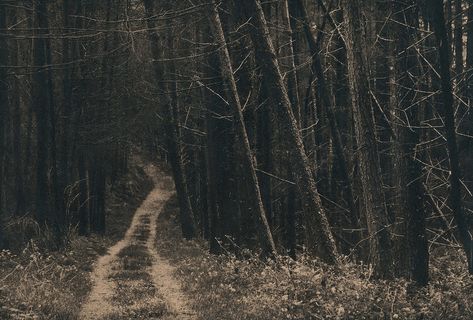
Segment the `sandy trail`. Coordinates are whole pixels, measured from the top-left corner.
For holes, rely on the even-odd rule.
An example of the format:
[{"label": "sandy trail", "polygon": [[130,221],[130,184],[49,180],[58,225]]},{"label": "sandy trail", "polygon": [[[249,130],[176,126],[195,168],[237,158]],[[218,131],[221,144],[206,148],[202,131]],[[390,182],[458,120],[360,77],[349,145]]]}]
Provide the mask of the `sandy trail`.
[{"label": "sandy trail", "polygon": [[[151,165],[146,167],[147,174],[154,178],[155,186],[135,213],[132,222],[123,239],[108,249],[108,253],[97,260],[92,276],[93,288],[81,311],[80,319],[88,320],[111,319],[128,319],[132,315],[134,319],[196,319],[195,313],[191,309],[178,281],[173,277],[174,268],[163,258],[159,254],[155,245],[157,226],[157,219],[164,205],[174,192],[172,179]],[[131,248],[143,248],[144,253],[132,268],[126,267],[131,263],[123,255],[123,251]],[[134,293],[140,292],[140,295],[124,295],[123,288],[132,288]],[[117,280],[116,274],[132,275],[123,277]],[[133,276],[139,274],[142,279],[137,281]],[[145,260],[150,262],[141,264]]]}]

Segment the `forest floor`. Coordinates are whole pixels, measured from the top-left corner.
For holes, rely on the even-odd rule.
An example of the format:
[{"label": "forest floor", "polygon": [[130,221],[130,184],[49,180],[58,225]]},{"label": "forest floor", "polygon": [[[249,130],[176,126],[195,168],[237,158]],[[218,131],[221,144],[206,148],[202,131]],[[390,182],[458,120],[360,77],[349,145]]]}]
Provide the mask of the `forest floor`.
[{"label": "forest floor", "polygon": [[181,279],[182,288],[188,297],[192,297],[191,304],[197,314],[198,319],[213,320],[330,319],[473,319],[473,278],[467,272],[463,255],[458,248],[443,246],[431,246],[431,279],[429,285],[423,288],[418,288],[405,279],[383,280],[375,279],[371,268],[365,264],[352,262],[347,258],[341,267],[336,269],[308,256],[300,254],[297,261],[281,256],[273,260],[262,261],[256,252],[234,247],[236,255],[231,252],[217,256],[209,254],[207,242],[200,240],[186,240],[181,237],[178,220],[179,210],[176,197],[174,195],[166,204],[158,219],[156,240],[160,253],[175,269],[175,278]]},{"label": "forest floor", "polygon": [[[8,251],[0,252],[0,319],[77,320],[189,319],[212,320],[327,319],[473,319],[473,278],[466,272],[461,251],[450,247],[431,247],[431,281],[426,288],[416,288],[404,279],[388,280],[373,279],[370,266],[347,261],[337,270],[313,258],[300,254],[297,261],[284,257],[264,261],[254,252],[236,247],[219,256],[208,254],[208,243],[201,239],[188,241],[182,238],[178,220],[179,212],[172,179],[160,169],[141,163],[111,191],[107,219],[109,229],[106,235],[74,238],[67,247],[58,252],[44,250],[39,240],[30,241],[22,251],[15,253]],[[154,177],[154,182],[147,180],[145,176]],[[45,235],[38,235],[37,239],[43,239]]]},{"label": "forest floor", "polygon": [[32,217],[24,216],[10,219],[10,223],[6,225],[6,229],[10,250],[0,251],[0,320],[15,320],[19,319],[32,320],[74,320],[78,319],[81,308],[92,288],[91,276],[94,264],[99,257],[107,253],[107,249],[123,238],[131,222],[134,213],[153,187],[153,183],[146,174],[141,163],[133,163],[125,174],[110,187],[107,193],[106,221],[107,232],[103,235],[78,236],[76,230],[71,229],[68,234],[66,244],[58,250],[49,231],[40,229]]},{"label": "forest floor", "polygon": [[160,256],[155,245],[158,217],[167,201],[173,193],[171,178],[160,172],[154,166],[148,165],[146,171],[150,177],[156,177],[154,188],[137,210],[124,238],[109,249],[107,254],[99,258],[95,266],[92,278],[94,283],[93,288],[80,314],[80,319],[89,320],[97,320],[101,319],[114,320],[141,319],[195,319],[195,316],[185,296],[182,292],[179,282],[173,277],[174,269],[167,261]]}]

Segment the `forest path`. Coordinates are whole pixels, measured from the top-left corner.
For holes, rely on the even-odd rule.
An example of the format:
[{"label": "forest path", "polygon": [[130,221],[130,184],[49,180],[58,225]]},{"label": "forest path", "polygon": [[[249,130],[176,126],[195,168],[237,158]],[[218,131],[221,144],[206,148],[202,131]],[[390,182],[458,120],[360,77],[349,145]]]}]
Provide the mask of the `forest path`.
[{"label": "forest path", "polygon": [[93,288],[81,311],[80,319],[88,320],[163,319],[196,319],[195,313],[191,309],[178,281],[173,276],[174,268],[163,258],[159,254],[156,247],[157,218],[166,202],[174,193],[172,179],[154,166],[148,165],[145,168],[147,174],[153,178],[155,186],[135,213],[132,222],[123,239],[108,249],[108,253],[97,260],[92,276]]}]

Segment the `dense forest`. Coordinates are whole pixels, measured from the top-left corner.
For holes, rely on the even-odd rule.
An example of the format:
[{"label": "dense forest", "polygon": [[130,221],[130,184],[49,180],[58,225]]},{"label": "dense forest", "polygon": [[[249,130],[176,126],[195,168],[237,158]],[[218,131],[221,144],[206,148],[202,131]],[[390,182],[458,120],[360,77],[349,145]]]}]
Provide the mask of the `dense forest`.
[{"label": "dense forest", "polygon": [[[368,266],[373,281],[407,281],[417,291],[430,284],[433,258],[459,261],[458,273],[473,274],[473,114],[470,108],[473,96],[473,0],[211,0],[201,1],[131,0],[0,0],[0,248],[20,253],[34,237],[41,237],[48,250],[60,252],[75,238],[107,235],[110,195],[136,164],[136,155],[168,169],[174,183],[181,236],[190,241],[198,241],[213,255],[231,255],[241,262],[252,251],[263,261],[315,259],[325,267],[342,273],[346,265]],[[313,319],[306,314],[300,319]]]}]

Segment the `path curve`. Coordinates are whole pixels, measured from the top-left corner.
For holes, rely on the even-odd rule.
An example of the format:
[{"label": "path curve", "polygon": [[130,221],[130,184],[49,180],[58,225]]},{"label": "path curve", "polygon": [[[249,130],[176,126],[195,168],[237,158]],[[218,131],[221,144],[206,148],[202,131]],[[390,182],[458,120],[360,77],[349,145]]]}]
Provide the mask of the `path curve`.
[{"label": "path curve", "polygon": [[[92,274],[93,288],[82,308],[79,319],[88,320],[95,320],[111,318],[121,318],[116,314],[123,315],[124,320],[133,310],[134,319],[172,319],[193,320],[197,318],[191,307],[187,298],[182,291],[180,284],[173,276],[174,268],[164,258],[160,256],[156,247],[157,219],[165,203],[174,193],[172,179],[168,176],[153,166],[149,165],[144,168],[146,172],[154,181],[154,188],[143,202],[134,215],[132,222],[123,239],[118,242],[113,246],[109,248],[108,253],[97,260]],[[149,276],[149,281],[139,282],[133,279],[121,279],[117,281],[113,276],[118,272],[125,272],[127,261],[123,256],[122,252],[128,248],[139,248],[140,246],[146,249],[145,255],[141,259],[149,258],[149,265],[138,263],[136,268],[130,269],[136,272],[140,272],[140,276]],[[126,306],[118,304],[121,287],[132,286],[134,290],[139,289],[145,292],[148,297],[145,302],[141,301],[127,301]],[[149,308],[157,307],[164,299],[165,313],[161,314],[144,313],[142,309],[138,312],[132,308]],[[148,238],[143,240],[143,235]]]}]

